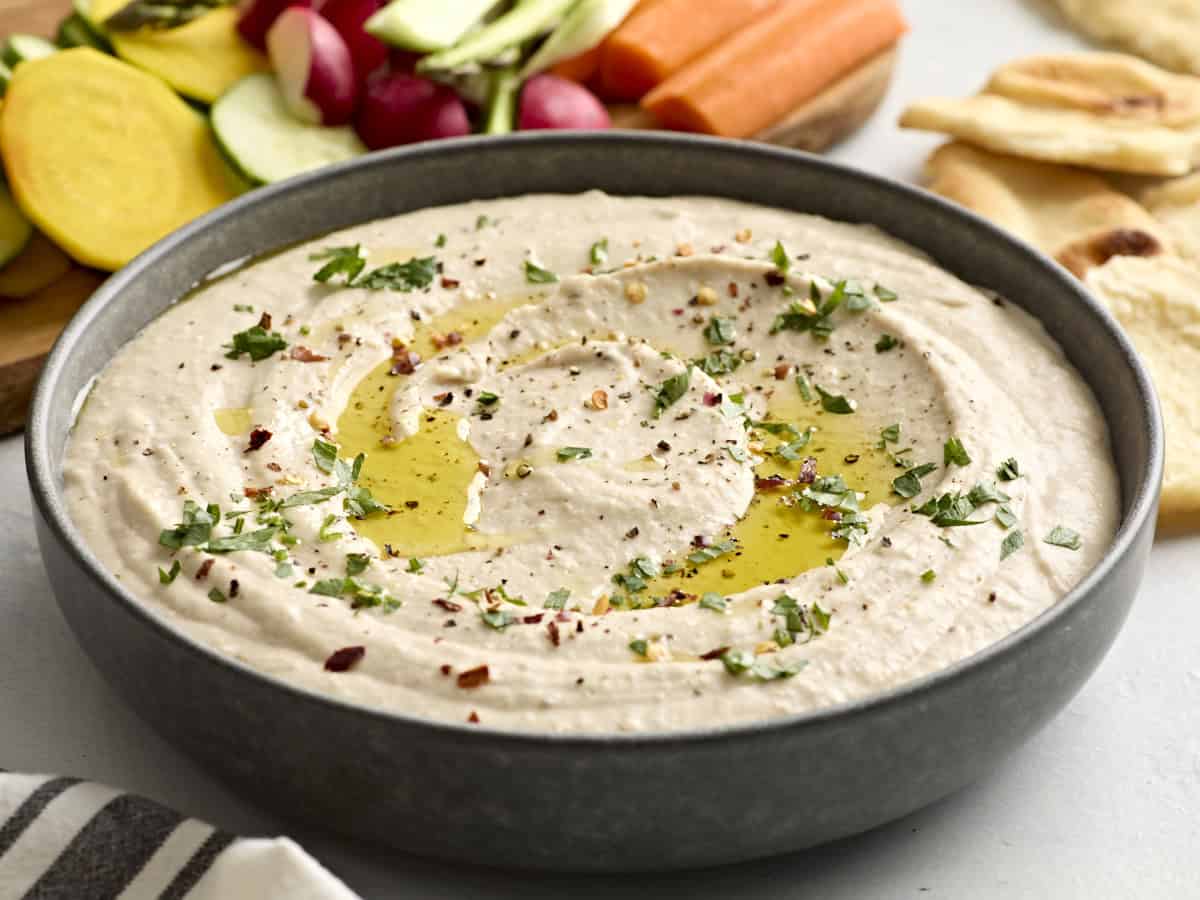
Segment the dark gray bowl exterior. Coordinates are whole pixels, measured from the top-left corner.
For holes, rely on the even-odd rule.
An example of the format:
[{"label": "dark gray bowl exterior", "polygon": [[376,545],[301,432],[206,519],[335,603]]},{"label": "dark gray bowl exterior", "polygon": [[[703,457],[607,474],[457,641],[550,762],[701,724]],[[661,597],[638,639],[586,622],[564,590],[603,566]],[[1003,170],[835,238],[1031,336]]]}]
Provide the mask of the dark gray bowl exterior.
[{"label": "dark gray bowl exterior", "polygon": [[[1064,270],[981,220],[922,192],[794,152],[691,137],[608,133],[519,135],[500,140],[470,139],[384,153],[252,193],[168,237],[109,280],[68,327],[45,368],[27,434],[27,458],[45,564],[65,616],[97,666],[139,714],[177,745],[273,809],[356,836],[424,855],[510,866],[603,871],[677,868],[725,863],[794,850],[868,829],[930,803],[983,775],[1066,704],[1101,660],[1125,618],[1139,584],[1153,532],[1162,465],[1162,427],[1152,386],[1116,325]],[[879,226],[927,252],[966,281],[992,288],[1038,315],[1091,385],[1107,415],[1122,481],[1124,522],[1109,555],[1069,597],[1017,633],[967,661],[880,697],[796,718],[697,733],[600,737],[551,737],[435,723],[356,708],[292,688],[218,656],[173,631],[131,599],[90,554],[64,508],[59,468],[77,394],[125,342],[208,272],[223,263],[365,221],[431,205],[540,191],[575,192],[590,188],[649,195],[713,194]]]}]

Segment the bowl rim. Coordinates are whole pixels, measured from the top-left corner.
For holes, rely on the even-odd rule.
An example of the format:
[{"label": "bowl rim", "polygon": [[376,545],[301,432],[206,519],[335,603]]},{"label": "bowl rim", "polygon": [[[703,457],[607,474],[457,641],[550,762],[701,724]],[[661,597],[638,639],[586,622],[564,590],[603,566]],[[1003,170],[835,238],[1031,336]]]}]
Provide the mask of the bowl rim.
[{"label": "bowl rim", "polygon": [[[53,538],[115,603],[185,651],[306,702],[331,707],[333,712],[365,716],[386,725],[422,729],[461,741],[497,743],[534,748],[596,748],[691,747],[764,736],[795,729],[818,728],[835,720],[846,721],[929,695],[995,663],[1081,605],[1130,550],[1156,507],[1164,466],[1164,432],[1158,398],[1148,373],[1120,325],[1071,273],[1037,249],[976,214],[919,187],[809,153],[771,145],[689,134],[615,129],[601,132],[571,131],[524,132],[501,136],[477,136],[418,144],[370,154],[249,191],[164,237],[107,279],[77,311],[54,344],[36,385],[25,435],[26,470],[33,499]],[[224,222],[288,194],[362,168],[387,168],[434,155],[474,154],[497,143],[539,148],[579,144],[654,145],[683,152],[700,149],[814,168],[839,177],[865,181],[902,202],[963,223],[1029,258],[1104,325],[1132,374],[1149,423],[1149,458],[1117,531],[1101,560],[1061,599],[1013,632],[944,668],[865,697],[793,715],[698,728],[644,732],[546,732],[440,720],[360,704],[293,684],[222,654],[172,626],[166,618],[138,599],[98,561],[70,518],[49,450],[50,409],[65,363],[98,314],[163,257],[185,249],[195,236],[220,227]]]}]

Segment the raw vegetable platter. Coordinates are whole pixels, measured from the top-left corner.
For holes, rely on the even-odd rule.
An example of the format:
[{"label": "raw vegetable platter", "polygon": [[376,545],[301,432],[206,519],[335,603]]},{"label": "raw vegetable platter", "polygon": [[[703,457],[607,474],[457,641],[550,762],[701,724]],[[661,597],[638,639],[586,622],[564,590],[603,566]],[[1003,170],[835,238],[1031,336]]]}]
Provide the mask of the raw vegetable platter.
[{"label": "raw vegetable platter", "polygon": [[6,179],[0,186],[0,381],[0,433],[21,427],[33,378],[59,329],[107,271],[114,271],[166,234],[248,189],[363,154],[408,143],[524,129],[673,128],[821,150],[863,123],[883,97],[904,23],[894,0],[710,0],[699,17],[692,0],[245,0],[68,0],[29,3],[4,15],[0,61],[0,151]]}]

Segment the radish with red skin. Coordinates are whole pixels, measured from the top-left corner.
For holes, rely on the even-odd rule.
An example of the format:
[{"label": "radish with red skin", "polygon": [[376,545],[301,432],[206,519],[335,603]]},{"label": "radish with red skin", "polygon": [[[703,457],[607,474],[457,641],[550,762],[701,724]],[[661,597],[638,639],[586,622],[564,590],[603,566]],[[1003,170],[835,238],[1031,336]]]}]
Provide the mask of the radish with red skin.
[{"label": "radish with red skin", "polygon": [[472,131],[465,106],[456,93],[447,86],[405,72],[379,72],[369,79],[355,123],[359,136],[369,148],[375,150],[410,143],[466,135]]},{"label": "radish with red skin", "polygon": [[294,116],[307,123],[331,126],[346,124],[353,118],[358,94],[358,83],[350,51],[336,29],[319,14],[308,8],[293,6],[283,12],[276,20],[267,34],[267,47],[272,66],[276,72],[285,103]]},{"label": "radish with red skin", "polygon": [[356,75],[361,86],[371,74],[388,60],[390,48],[376,37],[366,32],[363,23],[385,5],[384,0],[328,0],[320,8],[320,13],[339,33],[347,45],[356,70]]},{"label": "radish with red skin", "polygon": [[288,8],[292,6],[308,7],[312,6],[312,0],[244,0],[239,6],[239,17],[236,28],[243,39],[259,50],[266,52],[266,35],[278,17]]},{"label": "radish with red skin", "polygon": [[584,129],[589,130],[610,128],[612,123],[606,107],[595,95],[582,85],[551,74],[540,74],[528,79],[521,93],[517,122],[519,130],[564,129]]}]

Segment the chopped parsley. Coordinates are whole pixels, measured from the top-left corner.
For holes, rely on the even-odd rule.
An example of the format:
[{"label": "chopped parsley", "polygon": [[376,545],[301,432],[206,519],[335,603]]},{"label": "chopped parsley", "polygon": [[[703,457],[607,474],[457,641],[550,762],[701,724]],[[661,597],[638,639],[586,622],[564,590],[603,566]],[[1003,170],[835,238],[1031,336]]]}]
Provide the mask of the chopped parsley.
[{"label": "chopped parsley", "polygon": [[1007,530],[1017,523],[1017,518],[1008,505],[1000,505],[996,510],[994,517],[996,522],[1003,528]]},{"label": "chopped parsley", "polygon": [[816,602],[806,605],[786,594],[780,594],[771,609],[772,614],[784,617],[786,629],[794,642],[807,643],[828,631],[833,613],[825,611]]},{"label": "chopped parsley", "polygon": [[832,314],[841,304],[846,296],[846,281],[838,281],[828,297],[822,300],[821,293],[815,282],[810,284],[810,300],[809,304],[793,301],[784,312],[775,317],[770,329],[772,335],[784,330],[801,331],[810,331],[816,339],[827,339],[834,329]]},{"label": "chopped parsley", "polygon": [[1044,543],[1076,551],[1082,547],[1082,540],[1078,532],[1061,525],[1056,525],[1044,539]]},{"label": "chopped parsley", "polygon": [[355,283],[354,286],[371,290],[389,290],[403,292],[426,288],[431,284],[438,271],[438,263],[434,257],[412,258],[404,263],[396,262],[372,270]]},{"label": "chopped parsley", "polygon": [[480,214],[477,218],[475,224],[475,230],[478,231],[495,223],[495,221],[485,214]]},{"label": "chopped parsley", "polygon": [[443,233],[439,233],[436,237],[434,244],[435,247],[440,249],[445,247],[447,242],[447,236]]},{"label": "chopped parsley", "polygon": [[312,452],[314,462],[318,469],[327,474],[332,473],[338,457],[337,445],[318,437],[313,441]]},{"label": "chopped parsley", "polygon": [[843,585],[848,584],[850,580],[848,575],[838,566],[836,564],[832,558],[826,558],[826,566],[832,567],[838,579]]},{"label": "chopped parsley", "polygon": [[845,301],[846,309],[852,313],[862,313],[875,306],[874,301],[864,293],[858,282],[845,281]]},{"label": "chopped parsley", "polygon": [[628,645],[629,649],[640,657],[646,658],[648,654],[648,642],[644,639],[634,639]]},{"label": "chopped parsley", "polygon": [[553,272],[543,268],[537,265],[530,260],[525,260],[523,264],[526,281],[531,284],[543,284],[554,283],[559,280],[558,276]]},{"label": "chopped parsley", "polygon": [[882,302],[893,302],[898,299],[898,295],[890,289],[877,283],[874,287],[875,296]]},{"label": "chopped parsley", "polygon": [[920,479],[936,470],[938,466],[934,463],[926,463],[908,469],[905,473],[893,480],[892,485],[894,492],[903,498],[910,499],[920,493],[922,489]]},{"label": "chopped parsley", "polygon": [[880,447],[887,443],[898,443],[901,435],[901,425],[898,423],[882,428],[880,433],[881,437]]},{"label": "chopped parsley", "polygon": [[956,436],[952,436],[944,443],[944,465],[948,466],[952,463],[959,466],[965,466],[970,464],[971,458],[963,443],[960,438]]},{"label": "chopped parsley", "polygon": [[732,675],[747,674],[756,680],[769,681],[789,678],[795,676],[807,665],[807,661],[800,660],[787,664],[773,664],[760,660],[750,651],[730,649],[726,651],[720,658],[726,670]]},{"label": "chopped parsley", "polygon": [[255,308],[251,305],[245,304],[234,304],[232,309],[236,312],[253,313]]},{"label": "chopped parsley", "polygon": [[271,525],[251,532],[239,533],[208,541],[204,548],[208,553],[219,554],[244,551],[269,552],[271,548],[271,542],[276,537],[280,530],[279,526]]},{"label": "chopped parsley", "polygon": [[370,563],[370,556],[364,553],[348,553],[346,557],[346,571],[347,575],[352,576],[358,575],[367,569]]},{"label": "chopped parsley", "polygon": [[798,374],[795,379],[796,384],[802,398],[806,402],[811,402],[813,398],[810,383],[807,377],[802,374]]},{"label": "chopped parsley", "polygon": [[931,583],[936,580],[936,572],[932,569],[927,569],[920,576],[922,582],[927,583]]},{"label": "chopped parsley", "polygon": [[590,448],[573,446],[565,446],[558,449],[556,456],[559,462],[587,459],[593,456]]},{"label": "chopped parsley", "polygon": [[160,545],[176,550],[189,546],[197,546],[205,544],[209,540],[213,528],[220,519],[220,509],[214,504],[203,507],[191,500],[185,500],[183,507],[182,521],[170,529],[165,529],[160,532],[159,541]]},{"label": "chopped parsley", "polygon": [[1014,529],[1007,534],[1001,545],[1000,559],[1003,560],[1013,553],[1022,548],[1024,544],[1024,537],[1021,529]]},{"label": "chopped parsley", "polygon": [[226,603],[227,598],[224,592],[214,586],[208,593],[208,599],[215,603]]},{"label": "chopped parsley", "polygon": [[599,266],[605,264],[608,260],[609,256],[608,251],[608,239],[604,237],[592,244],[589,250],[589,261],[594,266]]},{"label": "chopped parsley", "polygon": [[547,609],[563,609],[570,596],[570,589],[560,588],[550,592],[542,606]]},{"label": "chopped parsley", "polygon": [[857,404],[855,400],[847,399],[844,395],[834,394],[826,390],[819,385],[813,385],[821,398],[821,406],[827,412],[835,414],[850,414],[855,412]]},{"label": "chopped parsley", "polygon": [[791,461],[797,461],[802,458],[800,451],[807,446],[815,432],[815,428],[810,427],[793,440],[779,445],[775,448],[774,453],[784,459]]},{"label": "chopped parsley", "polygon": [[731,373],[737,369],[742,363],[741,357],[737,354],[720,347],[703,357],[692,360],[691,364],[710,376],[714,377]]},{"label": "chopped parsley", "polygon": [[356,610],[366,608],[382,607],[384,612],[392,613],[403,603],[389,595],[381,586],[362,582],[350,575],[341,579],[327,579],[316,582],[310,589],[308,593],[332,597],[348,597],[351,601],[351,607]]},{"label": "chopped parsley", "polygon": [[980,506],[989,502],[1004,503],[1011,499],[1007,494],[1000,490],[992,480],[978,482],[967,495],[973,505]]},{"label": "chopped parsley", "polygon": [[481,618],[484,624],[495,630],[501,631],[517,622],[517,617],[511,612],[504,610],[486,610],[481,613]]},{"label": "chopped parsley", "polygon": [[717,592],[710,591],[703,594],[699,602],[699,607],[721,613],[727,612],[728,607],[728,602],[726,598]]},{"label": "chopped parsley", "polygon": [[791,267],[791,261],[781,241],[777,240],[770,254],[770,260],[778,271],[784,274],[788,273]]},{"label": "chopped parsley", "polygon": [[1011,457],[1002,462],[997,470],[997,477],[1002,481],[1010,481],[1015,480],[1020,477],[1020,471],[1018,462],[1015,458]]},{"label": "chopped parsley", "polygon": [[288,344],[278,332],[269,332],[260,323],[236,333],[232,336],[231,343],[224,345],[227,350],[225,358],[237,360],[244,353],[250,356],[252,361],[262,361],[287,348]]},{"label": "chopped parsley", "polygon": [[409,558],[406,571],[415,574],[420,574],[423,570],[425,566],[424,561],[416,557]]},{"label": "chopped parsley", "polygon": [[703,334],[709,344],[719,346],[732,344],[736,336],[735,322],[733,318],[713,316],[703,330]]},{"label": "chopped parsley", "polygon": [[310,261],[329,260],[313,275],[313,280],[320,283],[326,283],[338,276],[342,276],[346,285],[351,285],[365,267],[366,257],[359,243],[351,246],[327,248],[309,256]]},{"label": "chopped parsley", "polygon": [[489,419],[500,403],[500,396],[490,391],[482,391],[477,395],[475,412]]},{"label": "chopped parsley", "polygon": [[160,584],[167,585],[172,584],[181,571],[181,564],[178,559],[174,559],[169,570],[158,569],[158,573]]},{"label": "chopped parsley", "polygon": [[731,539],[696,549],[687,555],[688,562],[697,565],[712,561],[734,550],[736,546],[736,540]]},{"label": "chopped parsley", "polygon": [[660,418],[662,413],[685,395],[690,385],[690,367],[679,374],[665,380],[656,390],[654,396],[654,418]]},{"label": "chopped parsley", "polygon": [[890,351],[899,345],[900,341],[889,333],[882,333],[875,343],[874,348],[877,353],[882,353]]}]

